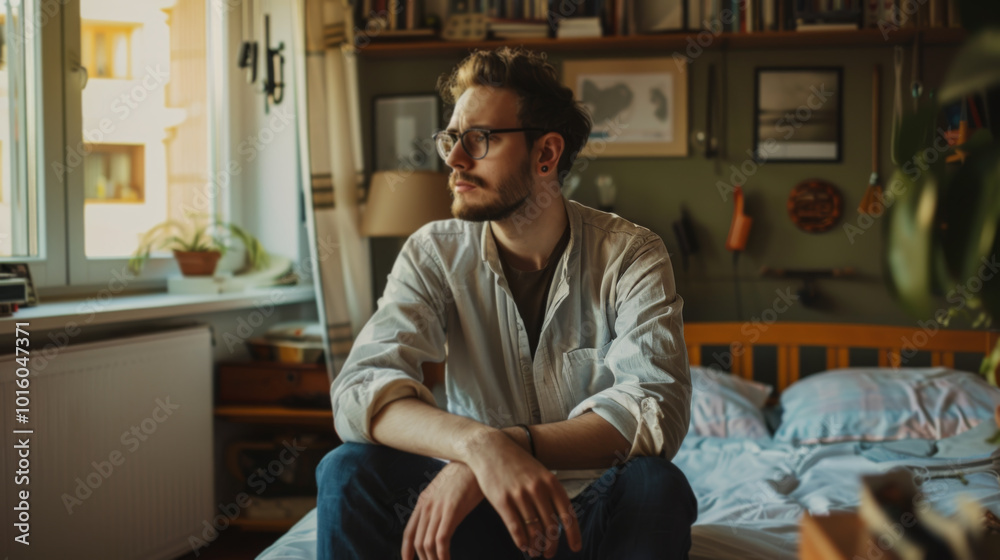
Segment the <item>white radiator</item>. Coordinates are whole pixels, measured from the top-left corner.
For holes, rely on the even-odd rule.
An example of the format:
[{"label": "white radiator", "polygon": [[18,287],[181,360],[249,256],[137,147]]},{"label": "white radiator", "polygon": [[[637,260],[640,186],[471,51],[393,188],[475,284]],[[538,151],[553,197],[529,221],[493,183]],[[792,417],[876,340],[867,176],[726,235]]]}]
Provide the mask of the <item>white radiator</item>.
[{"label": "white radiator", "polygon": [[[203,538],[204,521],[212,522],[214,507],[212,436],[212,361],[211,332],[205,325],[66,346],[44,364],[44,346],[52,341],[36,332],[31,334],[30,398],[28,424],[16,422],[16,368],[13,336],[0,336],[0,407],[2,411],[3,443],[0,458],[3,479],[0,489],[4,511],[0,525],[0,559],[123,559],[174,558],[190,551],[189,537]],[[30,546],[17,543],[18,491],[29,490]],[[19,456],[18,439],[29,437],[30,482],[28,486],[16,485]],[[27,428],[32,434],[12,433]]]}]

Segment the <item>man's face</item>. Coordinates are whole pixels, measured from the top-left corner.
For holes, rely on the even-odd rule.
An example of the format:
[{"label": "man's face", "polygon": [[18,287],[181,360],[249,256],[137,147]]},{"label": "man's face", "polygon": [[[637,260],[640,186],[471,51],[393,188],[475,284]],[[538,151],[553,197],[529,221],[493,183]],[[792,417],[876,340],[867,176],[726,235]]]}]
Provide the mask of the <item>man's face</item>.
[{"label": "man's face", "polygon": [[[460,142],[453,148],[445,163],[453,169],[449,179],[449,187],[453,196],[452,213],[456,218],[472,221],[499,221],[508,217],[525,204],[532,191],[533,178],[529,152],[523,132],[506,132],[490,136],[488,142],[488,151],[485,157],[477,160],[470,157]],[[510,90],[477,86],[464,92],[458,100],[447,131],[461,133],[471,128],[497,129],[522,127],[517,118],[517,95]]]}]

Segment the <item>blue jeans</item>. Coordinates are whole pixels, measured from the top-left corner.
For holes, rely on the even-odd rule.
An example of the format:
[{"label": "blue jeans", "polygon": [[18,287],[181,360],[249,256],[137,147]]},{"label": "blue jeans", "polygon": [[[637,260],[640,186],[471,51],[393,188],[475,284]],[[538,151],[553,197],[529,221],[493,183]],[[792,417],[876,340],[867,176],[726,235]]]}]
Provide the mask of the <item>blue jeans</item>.
[{"label": "blue jeans", "polygon": [[[345,443],[328,453],[317,468],[318,498],[318,559],[323,560],[387,560],[400,558],[402,534],[419,495],[444,465],[441,461],[379,445]],[[622,466],[611,468],[572,500],[583,539],[583,549],[577,554],[570,550],[564,533],[560,536],[557,560],[647,560],[687,559],[690,546],[690,528],[697,516],[696,499],[683,473],[669,461],[655,457],[636,457]],[[451,555],[455,560],[522,559],[529,557],[516,547],[501,518],[485,498],[458,526],[451,542]]]}]

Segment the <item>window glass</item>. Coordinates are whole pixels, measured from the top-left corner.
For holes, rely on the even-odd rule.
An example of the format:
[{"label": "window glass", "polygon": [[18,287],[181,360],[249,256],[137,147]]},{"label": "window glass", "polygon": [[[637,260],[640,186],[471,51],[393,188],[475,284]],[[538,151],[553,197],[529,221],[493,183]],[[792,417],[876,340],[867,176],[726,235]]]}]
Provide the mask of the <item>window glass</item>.
[{"label": "window glass", "polygon": [[194,203],[209,191],[209,154],[206,106],[208,102],[206,71],[206,9],[204,0],[81,0],[81,56],[90,78],[82,93],[85,251],[88,258],[127,258],[135,249],[142,234],[152,226],[169,219],[184,220],[191,209],[207,210]]},{"label": "window glass", "polygon": [[38,57],[37,44],[32,33],[25,34],[25,21],[24,4],[19,0],[6,0],[0,3],[0,29],[2,33],[0,40],[0,257],[32,257],[39,255],[39,200],[34,173],[28,172],[35,159],[34,143],[37,142],[35,120],[37,102],[34,96],[38,96],[36,65]]}]

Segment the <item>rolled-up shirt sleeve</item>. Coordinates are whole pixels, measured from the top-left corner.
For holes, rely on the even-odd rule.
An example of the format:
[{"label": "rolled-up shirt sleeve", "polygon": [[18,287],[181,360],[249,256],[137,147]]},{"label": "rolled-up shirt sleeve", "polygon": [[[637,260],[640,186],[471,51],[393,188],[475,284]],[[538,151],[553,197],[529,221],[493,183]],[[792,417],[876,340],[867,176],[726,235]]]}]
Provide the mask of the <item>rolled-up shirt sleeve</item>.
[{"label": "rolled-up shirt sleeve", "polygon": [[614,384],[582,401],[569,414],[570,419],[591,410],[613,425],[632,444],[628,458],[639,456],[660,456],[670,460],[676,454],[688,430],[692,390],[681,316],[683,301],[676,291],[668,253],[661,239],[654,233],[636,242],[631,255],[626,255],[616,291],[614,331],[616,335],[603,358],[604,366],[614,374]]},{"label": "rolled-up shirt sleeve", "polygon": [[450,293],[441,265],[424,244],[420,231],[407,241],[396,260],[377,309],[356,339],[344,365],[330,387],[335,429],[342,441],[372,443],[371,420],[385,406],[398,399],[414,397],[437,407],[433,394],[423,385],[422,363],[445,360],[446,308]]}]

